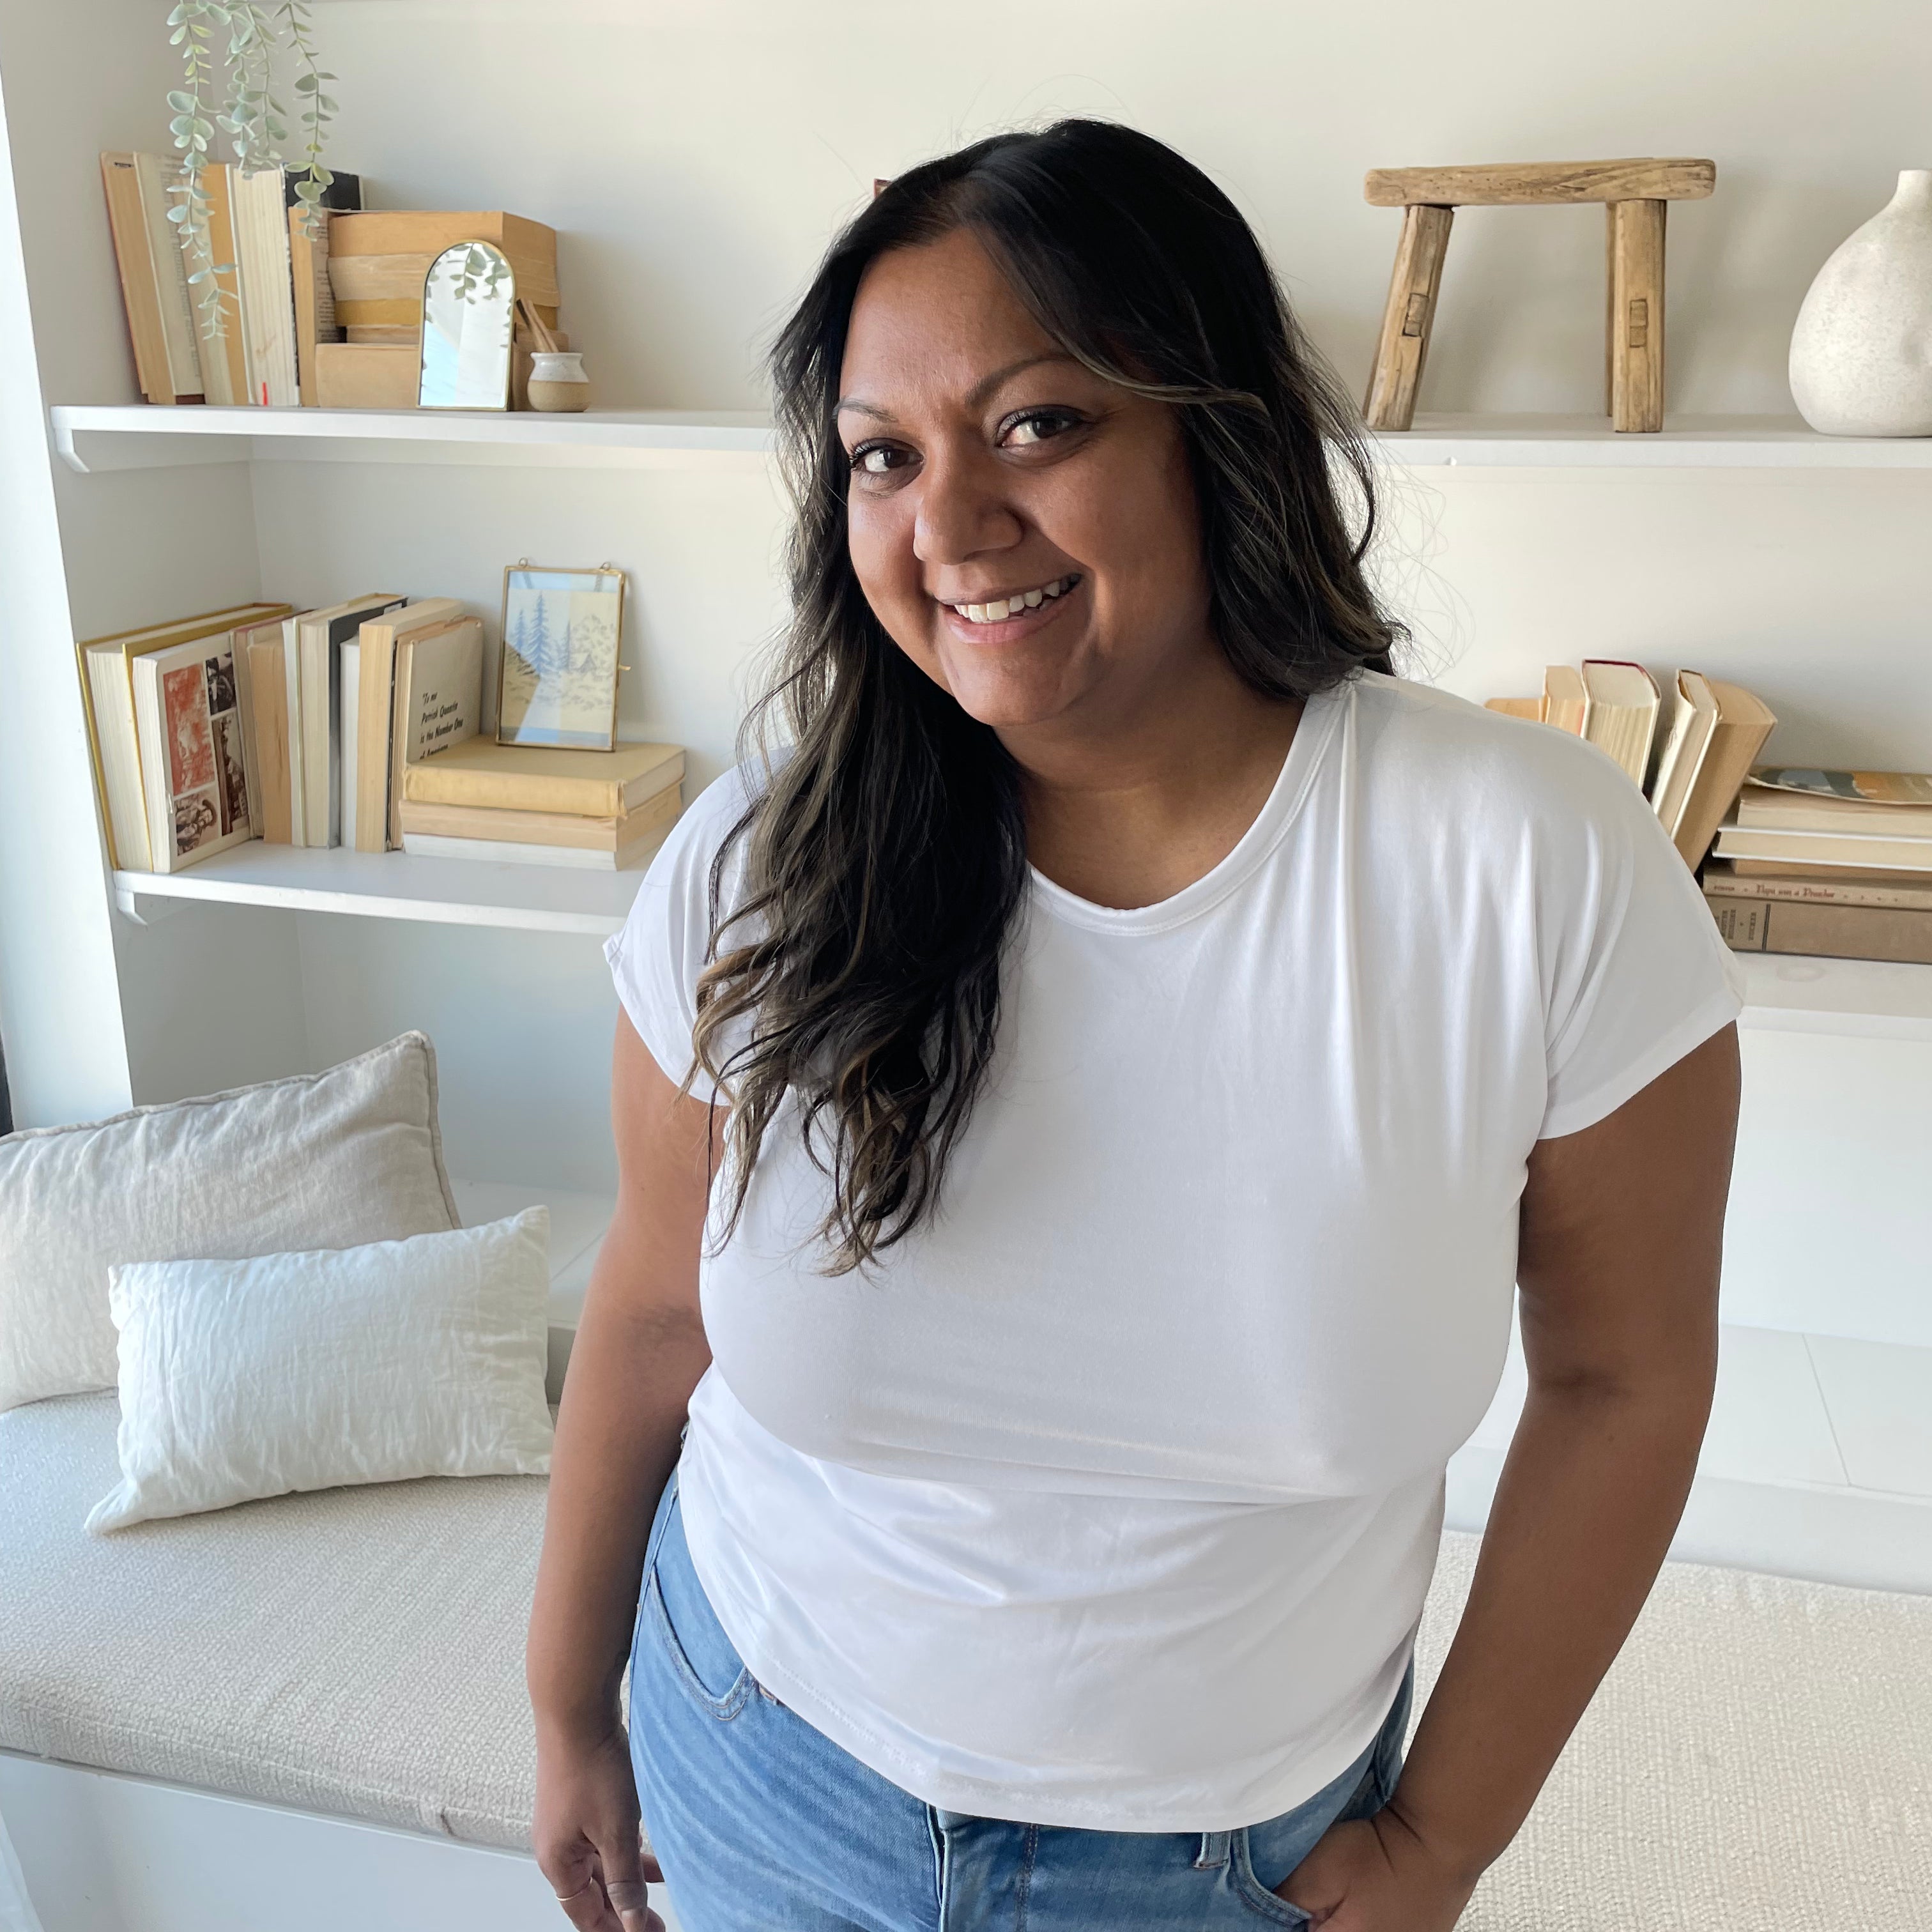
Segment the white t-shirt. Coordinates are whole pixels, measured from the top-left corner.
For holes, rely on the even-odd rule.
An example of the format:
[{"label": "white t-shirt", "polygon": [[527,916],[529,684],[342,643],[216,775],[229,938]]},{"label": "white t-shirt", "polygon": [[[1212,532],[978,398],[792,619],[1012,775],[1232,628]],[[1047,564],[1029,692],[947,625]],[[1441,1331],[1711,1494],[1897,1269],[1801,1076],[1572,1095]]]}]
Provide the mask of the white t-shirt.
[{"label": "white t-shirt", "polygon": [[[976,1815],[1119,1831],[1233,1829],[1290,1810],[1346,1769],[1376,1733],[1401,1683],[1440,1540],[1444,1464],[1486,1412],[1507,1354],[1525,1162],[1534,1142],[1598,1120],[1739,1012],[1743,982],[1691,877],[1635,787],[1600,749],[1433,689],[1370,672],[1309,701],[1278,781],[1252,828],[1210,874],[1156,905],[1108,910],[1034,874],[1006,979],[995,1065],[948,1171],[942,1211],[861,1274],[826,1276],[809,1239],[828,1197],[787,1113],[767,1135],[739,1230],[700,1277],[713,1363],[693,1396],[680,1485],[692,1560],[726,1632],[760,1682],[849,1753],[928,1804]],[[626,1011],[668,1074],[686,1073],[711,858],[746,796],[738,773],[712,785],[673,830],[607,952]]]}]

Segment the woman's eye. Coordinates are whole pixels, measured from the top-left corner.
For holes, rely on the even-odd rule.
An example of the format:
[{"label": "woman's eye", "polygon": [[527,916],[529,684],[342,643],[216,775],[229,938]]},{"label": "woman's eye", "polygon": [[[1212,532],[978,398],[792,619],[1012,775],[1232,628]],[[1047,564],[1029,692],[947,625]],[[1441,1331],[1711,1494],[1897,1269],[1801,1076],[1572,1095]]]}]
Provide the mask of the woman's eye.
[{"label": "woman's eye", "polygon": [[1033,411],[1014,420],[1009,426],[1004,440],[1010,446],[1025,446],[1045,441],[1076,424],[1078,419],[1070,412],[1058,410]]},{"label": "woman's eye", "polygon": [[908,452],[887,444],[874,443],[861,446],[850,453],[850,464],[854,472],[878,476],[886,474],[894,469],[902,466]]}]

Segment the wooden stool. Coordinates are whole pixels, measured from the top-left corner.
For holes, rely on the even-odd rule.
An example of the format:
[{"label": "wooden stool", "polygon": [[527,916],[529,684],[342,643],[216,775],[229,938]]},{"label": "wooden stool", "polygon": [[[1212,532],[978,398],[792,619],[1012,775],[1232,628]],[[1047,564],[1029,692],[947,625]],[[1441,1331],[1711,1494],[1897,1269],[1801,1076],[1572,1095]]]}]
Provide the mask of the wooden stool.
[{"label": "wooden stool", "polygon": [[1454,211],[1458,206],[1606,203],[1608,226],[1606,406],[1615,430],[1655,432],[1664,426],[1665,214],[1669,200],[1708,197],[1714,188],[1715,165],[1711,160],[1639,158],[1598,162],[1498,164],[1370,171],[1364,196],[1371,206],[1402,208],[1403,224],[1365,406],[1366,423],[1372,430],[1408,430],[1412,422]]}]

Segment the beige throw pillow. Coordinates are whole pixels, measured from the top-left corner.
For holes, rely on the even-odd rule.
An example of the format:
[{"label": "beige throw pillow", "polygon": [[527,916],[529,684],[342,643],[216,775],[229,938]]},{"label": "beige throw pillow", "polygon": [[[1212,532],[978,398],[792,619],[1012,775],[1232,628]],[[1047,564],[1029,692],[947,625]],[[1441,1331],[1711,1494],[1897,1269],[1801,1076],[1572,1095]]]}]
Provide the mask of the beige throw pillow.
[{"label": "beige throw pillow", "polygon": [[0,1410],[50,1396],[116,1386],[117,1334],[110,1312],[108,1269],[116,1263],[194,1258],[233,1259],[290,1251],[340,1248],[460,1226],[442,1160],[434,1050],[426,1035],[412,1031],[328,1070],[174,1102],[144,1106],[94,1124],[21,1132],[0,1139]]},{"label": "beige throw pillow", "polygon": [[118,1329],[119,1484],[89,1513],[85,1527],[96,1535],[148,1519],[174,1517],[294,1492],[429,1477],[548,1473],[554,1427],[546,1396],[548,1208],[540,1205],[483,1226],[340,1249],[237,1260],[124,1264],[110,1270],[112,1316]]}]

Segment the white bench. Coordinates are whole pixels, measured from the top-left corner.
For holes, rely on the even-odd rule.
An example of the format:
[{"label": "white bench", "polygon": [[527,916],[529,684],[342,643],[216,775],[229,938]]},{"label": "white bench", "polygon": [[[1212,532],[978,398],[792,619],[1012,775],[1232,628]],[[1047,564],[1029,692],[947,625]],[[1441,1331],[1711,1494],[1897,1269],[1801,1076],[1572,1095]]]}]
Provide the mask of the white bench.
[{"label": "white bench", "polygon": [[[0,1803],[47,1932],[388,1932],[460,1924],[469,1932],[552,1932],[565,1923],[528,1851],[534,1763],[521,1658],[546,1486],[544,1478],[436,1479],[293,1496],[90,1538],[81,1523],[116,1478],[116,1398],[110,1393],[57,1398],[0,1414]],[[1516,1843],[1484,1880],[1462,1932],[1924,1932],[1932,1888],[1932,1600],[1672,1562]],[[1447,1533],[1418,1646],[1418,1716],[1465,1600],[1480,1539]]]}]

